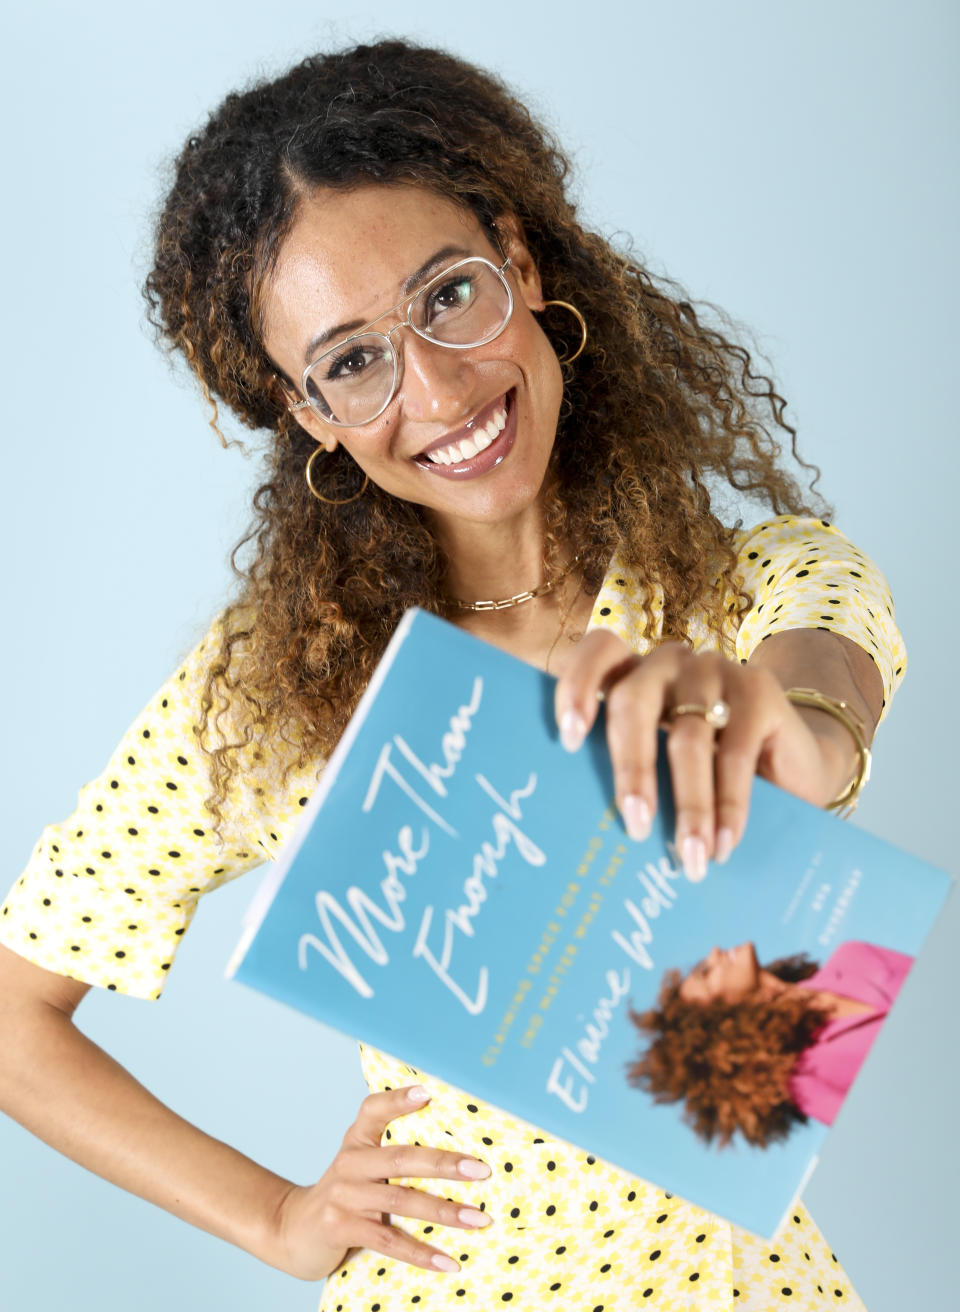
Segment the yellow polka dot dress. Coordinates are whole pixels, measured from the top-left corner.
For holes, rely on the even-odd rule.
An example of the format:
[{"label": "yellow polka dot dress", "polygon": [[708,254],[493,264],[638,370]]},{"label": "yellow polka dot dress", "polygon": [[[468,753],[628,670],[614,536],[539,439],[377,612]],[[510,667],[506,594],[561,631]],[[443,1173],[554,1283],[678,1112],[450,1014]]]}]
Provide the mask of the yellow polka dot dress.
[{"label": "yellow polka dot dress", "polygon": [[[762,1241],[387,1055],[364,1047],[363,1072],[374,1091],[420,1082],[431,1091],[431,1103],[392,1124],[393,1140],[457,1149],[488,1162],[493,1175],[482,1183],[419,1182],[490,1214],[495,1223],[480,1231],[438,1230],[406,1218],[395,1223],[458,1258],[462,1270],[450,1275],[422,1271],[366,1250],[354,1251],[323,1287],[322,1312],[380,1312],[556,1308],[606,1312],[645,1307],[670,1312],[864,1307],[807,1213],[799,1204],[772,1241]],[[277,854],[306,804],[321,769],[287,770],[289,748],[280,743],[250,744],[217,827],[206,803],[212,784],[194,730],[208,661],[219,646],[215,629],[151,701],[123,739],[101,776],[81,790],[74,815],[44,831],[27,867],[0,909],[0,943],[46,969],[137,997],[159,997],[199,897]],[[737,543],[739,579],[754,605],[722,642],[726,654],[744,661],[766,637],[786,629],[823,628],[851,638],[872,656],[884,681],[885,710],[906,664],[887,586],[873,565],[836,529],[822,521],[778,516],[741,535]],[[657,643],[662,621],[661,597],[643,586],[615,557],[596,601],[591,625],[610,627],[641,653]],[[688,635],[697,649],[719,645],[705,625],[693,624]]]}]

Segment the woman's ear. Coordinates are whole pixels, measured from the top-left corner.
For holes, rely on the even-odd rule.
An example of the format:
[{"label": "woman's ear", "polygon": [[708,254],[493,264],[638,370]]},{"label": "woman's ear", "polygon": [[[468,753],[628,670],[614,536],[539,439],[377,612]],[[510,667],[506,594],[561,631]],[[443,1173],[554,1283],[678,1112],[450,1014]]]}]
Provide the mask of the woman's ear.
[{"label": "woman's ear", "polygon": [[510,258],[522,298],[530,311],[542,311],[545,305],[539,272],[526,244],[521,223],[514,213],[506,213],[496,218],[495,229],[504,255]]},{"label": "woman's ear", "polygon": [[[339,439],[331,427],[323,422],[308,405],[295,412],[296,422],[329,453],[334,452],[339,444]],[[272,383],[274,398],[278,404],[288,409],[302,400],[289,382],[278,374],[274,374]]]}]

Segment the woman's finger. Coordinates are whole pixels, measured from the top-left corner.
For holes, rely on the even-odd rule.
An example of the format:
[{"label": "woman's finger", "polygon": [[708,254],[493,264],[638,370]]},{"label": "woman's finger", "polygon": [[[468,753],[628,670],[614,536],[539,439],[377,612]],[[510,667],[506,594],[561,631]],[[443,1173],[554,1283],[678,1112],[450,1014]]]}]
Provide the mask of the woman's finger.
[{"label": "woman's finger", "polygon": [[392,1120],[420,1109],[430,1100],[430,1093],[422,1086],[416,1085],[367,1095],[362,1102],[355,1120],[346,1133],[344,1140],[345,1145],[365,1144],[379,1147],[385,1130]]},{"label": "woman's finger", "polygon": [[429,1178],[476,1181],[489,1178],[491,1171],[487,1164],[472,1156],[419,1145],[390,1144],[382,1146],[356,1146],[345,1155],[341,1173],[346,1179],[425,1179]]},{"label": "woman's finger", "polygon": [[[460,1264],[449,1255],[420,1242],[392,1225],[352,1213],[344,1216],[343,1241],[349,1248],[366,1248],[395,1260],[432,1271],[456,1272],[460,1270]],[[335,1236],[340,1228],[334,1223],[329,1225],[329,1232]]]},{"label": "woman's finger", "polygon": [[616,798],[629,836],[641,842],[648,837],[657,807],[656,763],[658,747],[657,728],[662,717],[668,685],[692,654],[683,643],[665,643],[648,656],[639,658],[617,636],[599,631],[589,634],[580,645],[576,661],[557,684],[556,706],[562,741],[568,750],[576,750],[593,724],[600,694],[605,694],[607,702],[607,738],[614,778]]},{"label": "woman's finger", "polygon": [[[763,668],[746,668],[730,681],[727,698],[731,706],[730,720],[719,740],[717,758],[717,859],[723,862],[741,838],[746,826],[753,782],[757,774],[763,775],[781,787],[816,804],[820,802],[816,789],[822,770],[822,759],[816,740],[794,706],[789,703],[776,676]],[[770,769],[770,760],[779,761],[781,769]]]},{"label": "woman's finger", "polygon": [[568,751],[577,751],[595,722],[600,693],[636,666],[641,660],[622,639],[607,630],[593,630],[581,640],[568,667],[557,683],[555,693],[555,713],[562,743]]},{"label": "woman's finger", "polygon": [[674,671],[674,661],[666,651],[638,664],[611,686],[607,696],[606,732],[614,778],[616,799],[629,835],[638,842],[648,837],[658,803],[657,775],[658,731],[670,678]]},{"label": "woman's finger", "polygon": [[382,1139],[391,1121],[421,1108],[430,1100],[430,1094],[423,1086],[415,1085],[368,1095],[361,1104],[356,1119],[344,1135],[343,1148],[351,1150],[342,1155],[341,1171],[357,1178],[438,1178],[478,1180],[488,1178],[491,1170],[486,1163],[468,1155],[414,1145],[398,1144],[383,1148]]},{"label": "woman's finger", "polygon": [[360,1182],[352,1181],[343,1185],[337,1200],[340,1206],[358,1213],[370,1212],[423,1220],[448,1227],[467,1229],[483,1228],[491,1224],[493,1218],[483,1210],[464,1203],[453,1202],[411,1187],[379,1180]]},{"label": "woman's finger", "polygon": [[766,681],[745,670],[727,689],[725,698],[730,708],[729,722],[718,737],[715,764],[715,788],[716,792],[714,858],[721,865],[727,860],[745,831],[753,783],[763,745],[776,729],[778,701],[783,701],[778,685],[766,687]]},{"label": "woman's finger", "polygon": [[725,680],[730,662],[706,657],[691,657],[669,690],[666,711],[668,726],[666,747],[676,816],[675,841],[687,878],[698,881],[705,876],[708,862],[714,854],[715,821],[715,758],[718,729],[708,718],[708,710],[724,700]]}]

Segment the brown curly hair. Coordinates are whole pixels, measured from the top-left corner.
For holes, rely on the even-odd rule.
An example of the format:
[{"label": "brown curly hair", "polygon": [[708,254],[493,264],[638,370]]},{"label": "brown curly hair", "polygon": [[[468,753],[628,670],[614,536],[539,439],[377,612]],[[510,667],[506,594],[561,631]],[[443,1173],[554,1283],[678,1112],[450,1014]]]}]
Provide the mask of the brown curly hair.
[{"label": "brown curly hair", "polygon": [[[657,277],[580,224],[565,187],[569,164],[551,136],[495,77],[443,52],[389,40],[306,59],[282,76],[229,96],[183,149],[156,229],[155,263],[144,286],[152,321],[168,345],[184,354],[216,416],[219,399],[246,425],[272,434],[266,479],[254,496],[255,519],[234,555],[242,592],[224,614],[222,648],[208,675],[202,723],[212,753],[216,811],[238,763],[237,750],[270,728],[298,744],[301,764],[331,750],[403,611],[414,604],[439,613],[445,563],[420,507],[396,499],[371,483],[353,504],[334,508],[311,497],[303,473],[315,441],[290,416],[260,332],[260,295],[302,199],[317,188],[348,188],[371,183],[419,185],[470,210],[496,245],[496,219],[515,217],[550,298],[571,300],[590,324],[586,352],[565,374],[565,391],[546,489],[545,571],[556,567],[567,544],[576,541],[586,587],[598,589],[614,548],[664,595],[664,636],[681,636],[695,611],[719,632],[726,606],[740,614],[750,601],[732,587],[732,534],[711,507],[710,482],[758,497],[775,513],[807,510],[796,479],[778,466],[780,434],[797,460],[796,435],[770,378],[755,373],[749,352],[706,323],[676,285]],[[322,463],[321,492],[340,501],[361,489],[362,473],[343,451]],[[209,733],[229,705],[233,726],[224,738]],[[560,355],[571,345],[552,333]]]},{"label": "brown curly hair", "polygon": [[[786,990],[773,997],[751,997],[734,1004],[718,999],[705,1003],[684,1001],[679,992],[684,977],[677,971],[666,972],[656,1007],[641,1013],[630,1011],[632,1021],[651,1041],[645,1052],[628,1070],[628,1082],[652,1094],[657,1103],[685,1102],[684,1119],[705,1142],[727,1145],[738,1132],[751,1145],[762,1147],[786,1137],[794,1125],[808,1120],[788,1095],[788,1078],[799,1056],[811,1043],[828,1018],[805,990]],[[788,984],[810,977],[818,965],[802,954],[768,964],[764,969]]]}]

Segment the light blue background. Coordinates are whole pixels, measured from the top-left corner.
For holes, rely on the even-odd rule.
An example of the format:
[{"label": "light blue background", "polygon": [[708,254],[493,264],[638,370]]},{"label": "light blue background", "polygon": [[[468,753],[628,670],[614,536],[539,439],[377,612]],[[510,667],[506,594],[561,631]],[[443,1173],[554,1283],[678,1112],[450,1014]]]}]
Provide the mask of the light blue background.
[{"label": "light blue background", "polygon": [[[771,359],[841,526],[884,565],[910,649],[911,673],[879,741],[876,769],[856,822],[955,873],[956,630],[953,567],[957,471],[954,384],[957,373],[957,8],[943,3],[755,2],[543,6],[491,0],[468,9],[427,0],[374,8],[297,0],[82,5],[46,0],[7,16],[3,83],[4,465],[7,505],[4,834],[11,881],[45,821],[69,812],[78,785],[100,769],[124,727],[204,626],[228,582],[225,554],[242,529],[256,463],[218,447],[194,390],[164,364],[143,328],[139,294],[162,164],[225,91],[312,50],[389,30],[446,45],[501,73],[553,124],[574,155],[584,212],[605,232],[631,232],[647,259],[752,327]],[[304,1180],[324,1170],[363,1093],[353,1046],[220,978],[256,876],[220,893],[199,913],[161,1006],[96,995],[81,1010],[82,1025],[180,1112],[278,1170]],[[956,897],[887,1030],[868,1102],[853,1092],[806,1199],[872,1312],[947,1305],[956,1255],[956,1198],[946,1190],[959,1173],[956,949],[960,915]],[[232,1309],[313,1308],[317,1293],[86,1175],[5,1122],[0,1127],[0,1303],[6,1312]]]}]

